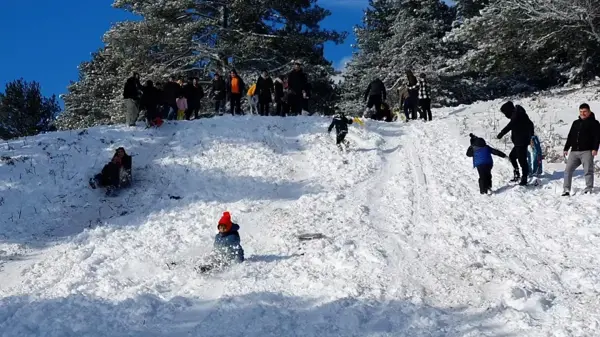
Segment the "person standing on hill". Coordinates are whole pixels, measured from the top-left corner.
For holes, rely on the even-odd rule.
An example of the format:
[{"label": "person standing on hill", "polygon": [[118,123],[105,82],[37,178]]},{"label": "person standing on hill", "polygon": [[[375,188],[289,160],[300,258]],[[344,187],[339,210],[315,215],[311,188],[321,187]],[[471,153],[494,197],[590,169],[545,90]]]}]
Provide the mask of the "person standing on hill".
[{"label": "person standing on hill", "polygon": [[418,81],[416,77],[411,70],[406,71],[408,84],[407,85],[408,92],[408,96],[404,103],[404,111],[407,122],[409,119],[409,111],[410,113],[410,119],[415,120],[417,119],[417,108],[419,101],[419,85]]},{"label": "person standing on hill", "polygon": [[132,76],[126,82],[123,93],[123,97],[125,101],[126,112],[125,114],[127,126],[135,126],[135,124],[139,115],[140,103],[141,96],[142,92],[142,86],[140,82],[140,73],[134,72]]},{"label": "person standing on hill", "polygon": [[236,112],[241,115],[243,114],[241,107],[241,99],[243,95],[246,91],[245,84],[242,78],[240,77],[235,69],[232,69],[226,87],[227,93],[229,97],[230,107],[230,111],[233,116]]},{"label": "person standing on hill", "polygon": [[182,89],[180,85],[176,81],[174,76],[170,76],[168,82],[164,85],[163,90],[165,103],[168,105],[169,111],[167,115],[167,119],[171,120],[176,118],[176,114],[178,110],[176,102],[180,95]]},{"label": "person standing on hill", "polygon": [[261,74],[256,83],[256,91],[258,95],[258,108],[260,116],[268,116],[270,113],[270,105],[272,101],[272,97],[274,90],[274,84],[272,79],[266,70],[263,70]]},{"label": "person standing on hill", "polygon": [[[510,121],[498,135],[497,139],[503,138],[510,130],[511,134],[511,140],[514,146],[509,155],[510,160],[514,170],[514,177],[510,182],[516,182],[520,180],[519,185],[524,186],[528,184],[529,167],[528,162],[528,149],[531,139],[534,134],[534,125],[523,107],[519,105],[515,106],[511,100],[501,106],[500,110]],[[520,175],[519,166],[521,167],[522,175]]]},{"label": "person standing on hill", "polygon": [[301,67],[300,61],[294,61],[294,66],[293,70],[289,73],[287,77],[288,87],[288,103],[290,107],[292,115],[299,115],[302,113],[303,103],[304,99],[308,98],[307,87],[308,89],[308,79],[305,73]]},{"label": "person standing on hill", "polygon": [[432,121],[431,102],[431,92],[430,87],[427,81],[425,73],[421,73],[419,81],[419,104],[421,108],[421,113],[420,118],[426,121]]},{"label": "person standing on hill", "polygon": [[199,77],[193,77],[190,83],[186,84],[183,89],[184,91],[184,96],[187,98],[188,108],[185,114],[186,120],[190,120],[193,113],[195,119],[199,119],[199,111],[201,107],[201,101],[205,94],[203,89],[199,82]]},{"label": "person standing on hill", "polygon": [[583,194],[591,193],[593,189],[594,177],[594,158],[597,154],[600,146],[600,123],[596,119],[594,113],[592,113],[588,104],[584,103],[579,106],[579,117],[571,126],[564,149],[564,156],[568,156],[563,185],[564,191],[562,196],[570,196],[572,178],[575,170],[579,165],[583,165],[586,187]]},{"label": "person standing on hill", "polygon": [[227,93],[226,86],[226,82],[224,81],[219,73],[215,73],[210,92],[210,96],[213,98],[214,102],[215,114],[221,114],[225,109],[226,91]]},{"label": "person standing on hill", "polygon": [[378,77],[369,83],[369,84],[364,94],[364,99],[367,103],[367,110],[375,107],[376,115],[375,119],[380,120],[382,117],[381,107],[382,103],[386,100],[386,90],[385,85]]}]

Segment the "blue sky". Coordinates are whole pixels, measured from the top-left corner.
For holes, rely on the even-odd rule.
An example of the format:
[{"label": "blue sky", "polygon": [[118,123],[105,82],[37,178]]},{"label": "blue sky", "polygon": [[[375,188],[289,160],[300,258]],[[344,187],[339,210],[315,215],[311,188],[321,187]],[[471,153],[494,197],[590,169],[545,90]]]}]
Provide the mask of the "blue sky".
[{"label": "blue sky", "polygon": [[[21,77],[29,81],[34,80],[39,82],[45,95],[65,93],[67,85],[78,76],[77,66],[83,61],[89,60],[93,51],[102,46],[102,36],[114,22],[122,21],[131,17],[129,13],[111,8],[112,0],[66,0],[58,1],[22,0],[0,0],[0,24],[2,51],[0,55],[0,91],[4,91],[5,83]],[[363,8],[368,4],[368,0],[319,0],[320,5],[331,10],[333,14],[323,22],[323,27],[352,32],[352,28],[361,21]],[[339,46],[330,45],[326,46],[326,56],[338,67],[352,52],[350,45],[355,40],[351,34],[344,44]]]}]

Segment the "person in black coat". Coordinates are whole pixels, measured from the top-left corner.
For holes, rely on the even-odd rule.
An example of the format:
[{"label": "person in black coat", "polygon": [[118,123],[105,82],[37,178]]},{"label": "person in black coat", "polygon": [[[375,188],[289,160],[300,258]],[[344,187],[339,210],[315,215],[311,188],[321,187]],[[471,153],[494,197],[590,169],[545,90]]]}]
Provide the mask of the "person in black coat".
[{"label": "person in black coat", "polygon": [[139,113],[142,88],[140,81],[140,74],[134,71],[132,77],[128,78],[125,84],[123,92],[123,97],[125,101],[126,111],[126,123],[130,126],[135,126]]},{"label": "person in black coat", "polygon": [[266,70],[264,70],[261,75],[258,79],[256,83],[256,92],[258,96],[258,102],[259,114],[262,116],[269,116],[269,108],[272,101],[272,97],[274,90],[274,84],[272,79]]},{"label": "person in black coat", "polygon": [[225,103],[227,91],[226,85],[225,81],[219,73],[216,73],[212,82],[210,92],[210,96],[214,99],[215,113],[219,114],[225,111]]},{"label": "person in black coat", "polygon": [[288,75],[288,104],[290,105],[291,113],[295,115],[300,115],[302,112],[303,100],[307,98],[307,93],[308,79],[306,75],[302,69],[299,60],[294,63],[294,68]]},{"label": "person in black coat", "polygon": [[594,159],[597,155],[600,147],[600,124],[591,111],[589,105],[585,103],[580,105],[579,110],[579,117],[571,126],[564,148],[564,156],[568,157],[565,171],[563,189],[564,187],[563,196],[570,196],[571,185],[573,174],[576,168],[583,164],[584,175],[586,183],[586,187],[583,194],[592,193],[594,181]]},{"label": "person in black coat", "polygon": [[179,98],[182,90],[181,86],[176,82],[175,76],[170,76],[168,81],[163,87],[163,92],[165,104],[169,107],[169,110],[167,118],[171,120],[176,118],[176,114],[178,109],[176,103],[177,98]]},{"label": "person in black coat", "polygon": [[121,188],[129,186],[131,183],[132,158],[128,155],[123,147],[119,147],[116,151],[110,162],[104,166],[101,172],[89,180],[90,188],[95,189],[98,187],[106,187],[107,189],[106,193],[109,195],[117,188]]},{"label": "person in black coat", "polygon": [[415,75],[410,70],[406,72],[408,84],[407,87],[408,92],[408,96],[404,103],[404,111],[407,122],[409,119],[409,111],[410,113],[410,119],[415,120],[417,119],[417,108],[419,101],[419,84],[417,79]]},{"label": "person in black coat", "polygon": [[184,96],[187,100],[188,108],[185,113],[186,120],[190,120],[193,113],[195,119],[199,118],[198,114],[201,107],[201,99],[205,97],[204,91],[199,82],[199,78],[193,77],[183,88]]},{"label": "person in black coat", "polygon": [[142,109],[146,111],[145,118],[146,116],[147,125],[150,126],[154,125],[156,118],[159,117],[158,107],[161,102],[161,93],[158,88],[156,88],[151,80],[148,80],[143,88],[143,92],[141,97],[141,101],[140,105]]},{"label": "person in black coat", "polygon": [[382,103],[386,100],[386,89],[384,83],[378,78],[377,78],[370,82],[364,94],[364,101],[367,102],[367,108],[370,109],[375,107],[376,114],[374,119],[379,120],[383,119],[381,108]]},{"label": "person in black coat", "polygon": [[[527,161],[528,153],[528,146],[531,142],[531,138],[534,134],[534,125],[527,114],[524,108],[518,105],[516,107],[510,100],[501,106],[501,111],[510,121],[498,135],[497,138],[500,139],[510,131],[512,141],[514,146],[509,155],[509,157],[514,169],[514,177],[511,181],[516,182],[520,180],[519,185],[526,186],[529,173],[529,166]],[[522,174],[520,176],[519,167],[521,166]]]},{"label": "person in black coat", "polygon": [[[328,129],[329,134],[335,126],[336,132],[336,144],[340,150],[343,150],[342,143],[348,148],[348,142],[345,138],[348,132],[348,125],[353,123],[353,119],[345,116],[344,112],[340,111],[335,115],[334,114],[333,119]],[[338,107],[335,107],[336,110],[339,110]]]}]

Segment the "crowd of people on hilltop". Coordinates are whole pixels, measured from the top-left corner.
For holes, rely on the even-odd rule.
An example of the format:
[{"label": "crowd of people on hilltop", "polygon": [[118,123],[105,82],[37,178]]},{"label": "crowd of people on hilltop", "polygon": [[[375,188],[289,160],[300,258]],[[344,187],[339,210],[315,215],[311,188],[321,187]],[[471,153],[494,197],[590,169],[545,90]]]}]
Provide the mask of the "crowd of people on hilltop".
[{"label": "crowd of people on hilltop", "polygon": [[246,95],[252,110],[256,110],[259,115],[264,116],[271,115],[271,104],[275,104],[274,115],[278,116],[297,115],[301,114],[303,110],[308,110],[308,103],[311,93],[311,86],[300,62],[294,60],[292,69],[288,74],[278,75],[274,80],[266,70],[262,71],[256,82],[249,86],[234,68],[225,79],[220,73],[215,73],[208,88],[203,88],[200,79],[196,77],[190,78],[186,83],[183,78],[178,79],[174,76],[170,77],[168,82],[155,84],[152,80],[148,80],[142,86],[139,73],[134,73],[125,83],[123,93],[125,104],[127,125],[134,127],[141,111],[145,111],[145,120],[149,126],[160,126],[164,120],[182,119],[189,120],[193,117],[197,120],[202,104],[202,100],[208,97],[212,102],[215,114],[224,114],[227,105],[232,115],[243,115],[242,102]]},{"label": "crowd of people on hilltop", "polygon": [[[400,111],[404,111],[405,121],[417,120],[417,112],[419,112],[419,118],[425,121],[432,121],[431,104],[431,90],[425,74],[421,73],[418,79],[409,69],[406,73],[406,82],[398,88],[399,103]],[[367,110],[363,116],[376,120],[384,120],[390,122],[396,119],[390,105],[386,102],[387,96],[386,86],[381,79],[377,77],[370,82],[364,93],[364,101],[367,105]]]}]

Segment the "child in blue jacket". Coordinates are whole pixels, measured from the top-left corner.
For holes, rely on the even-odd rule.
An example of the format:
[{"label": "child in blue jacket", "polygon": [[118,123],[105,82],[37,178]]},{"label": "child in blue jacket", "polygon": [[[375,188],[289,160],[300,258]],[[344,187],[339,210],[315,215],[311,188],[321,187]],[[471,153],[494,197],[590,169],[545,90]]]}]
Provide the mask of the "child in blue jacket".
[{"label": "child in blue jacket", "polygon": [[504,153],[487,145],[484,139],[478,137],[471,133],[470,135],[470,145],[467,151],[466,155],[473,158],[473,166],[478,169],[479,177],[479,186],[481,194],[491,193],[492,183],[492,176],[491,172],[493,167],[493,161],[492,154],[504,158],[508,157]]},{"label": "child in blue jacket", "polygon": [[225,267],[235,263],[240,263],[244,261],[244,251],[241,245],[241,239],[239,233],[240,226],[231,221],[231,216],[229,212],[224,212],[217,226],[219,232],[215,237],[211,263],[200,267],[200,272],[206,272],[219,267]]}]

